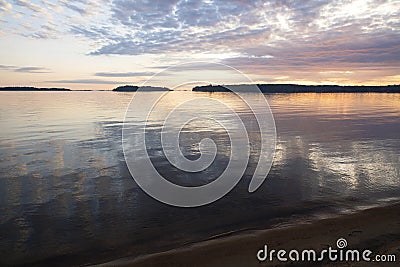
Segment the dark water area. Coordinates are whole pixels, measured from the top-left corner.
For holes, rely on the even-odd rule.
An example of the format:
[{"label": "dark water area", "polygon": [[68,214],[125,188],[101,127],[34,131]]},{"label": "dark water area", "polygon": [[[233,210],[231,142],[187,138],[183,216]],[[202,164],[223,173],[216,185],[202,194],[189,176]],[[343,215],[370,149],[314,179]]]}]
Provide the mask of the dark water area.
[{"label": "dark water area", "polygon": [[[246,122],[252,142],[250,161],[244,177],[228,195],[214,203],[194,209],[171,207],[152,199],[138,187],[128,171],[122,149],[121,134],[125,112],[133,93],[93,92],[0,92],[0,265],[37,264],[80,265],[102,262],[129,255],[140,255],[172,248],[207,239],[226,233],[271,227],[277,224],[322,218],[388,204],[400,199],[400,94],[319,94],[315,93],[266,95],[275,119],[277,134],[277,144],[274,162],[266,181],[255,193],[249,194],[247,188],[258,159],[257,131],[252,132],[252,113],[238,98],[229,93],[169,92],[149,119],[149,154],[158,171],[178,184],[190,186],[205,184],[216,178],[226,166],[229,159],[229,138],[222,128],[212,122],[193,122],[184,127],[181,136],[182,152],[189,158],[197,158],[200,152],[195,144],[205,137],[211,138],[218,144],[217,160],[205,171],[199,174],[188,174],[175,169],[165,160],[158,136],[163,123],[162,118],[178,99],[189,96],[210,97],[230,102],[237,112]],[[230,120],[210,105],[210,110],[225,120]]]}]

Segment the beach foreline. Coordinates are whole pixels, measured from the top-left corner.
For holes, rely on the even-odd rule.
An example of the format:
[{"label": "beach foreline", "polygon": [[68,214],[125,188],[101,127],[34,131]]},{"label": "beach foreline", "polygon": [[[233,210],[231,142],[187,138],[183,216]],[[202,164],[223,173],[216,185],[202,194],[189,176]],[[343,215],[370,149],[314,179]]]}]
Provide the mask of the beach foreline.
[{"label": "beach foreline", "polygon": [[[310,249],[321,250],[329,246],[333,246],[339,238],[346,238],[353,249],[369,249],[376,253],[387,253],[398,254],[400,250],[400,202],[388,206],[371,208],[353,214],[341,215],[337,217],[324,219],[314,222],[282,227],[273,229],[257,230],[245,233],[205,241],[167,251],[136,257],[128,257],[92,266],[102,267],[113,266],[130,266],[134,267],[147,266],[261,266],[256,256],[257,252],[267,244],[276,249]],[[275,261],[271,262],[275,266],[286,266],[288,262]],[[323,262],[323,266],[341,266],[346,264]],[[373,262],[362,262],[360,266],[373,266]]]}]

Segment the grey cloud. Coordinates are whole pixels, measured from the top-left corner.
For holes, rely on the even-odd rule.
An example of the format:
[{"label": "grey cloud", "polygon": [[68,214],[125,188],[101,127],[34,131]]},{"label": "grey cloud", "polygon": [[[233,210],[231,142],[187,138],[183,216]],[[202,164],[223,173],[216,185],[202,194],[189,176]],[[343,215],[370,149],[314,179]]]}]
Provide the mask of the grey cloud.
[{"label": "grey cloud", "polygon": [[85,27],[73,25],[71,26],[70,27],[70,32],[75,35],[79,35],[89,39],[90,40],[95,40],[111,42],[115,42],[124,38],[122,37],[113,31],[113,29],[108,26],[97,26]]},{"label": "grey cloud", "polygon": [[95,76],[104,77],[136,77],[147,76],[151,76],[155,74],[151,72],[125,72],[121,73],[113,72],[98,72],[100,73],[95,73]]},{"label": "grey cloud", "polygon": [[137,1],[125,0],[117,0],[113,2],[113,6],[112,10],[113,14],[113,18],[125,25],[135,26],[140,27],[145,25],[149,28],[164,23],[172,25],[177,25],[174,23],[175,19],[173,13],[173,9],[176,4],[179,0],[152,0],[154,1],[146,0]]},{"label": "grey cloud", "polygon": [[264,52],[274,56],[271,58],[237,57],[223,60],[223,63],[244,70],[252,70],[256,72],[264,73],[294,71],[309,71],[329,69],[354,69],[365,68],[366,66],[385,67],[390,66],[400,68],[400,45],[397,41],[400,37],[399,35],[388,36],[374,35],[352,34],[352,40],[344,39],[340,35],[336,36],[322,38],[314,42],[303,42],[300,44],[280,44],[276,46],[262,46],[250,49],[245,49],[241,52],[247,52],[260,55]]},{"label": "grey cloud", "polygon": [[12,5],[8,2],[4,0],[0,0],[0,11],[5,12],[12,9]]},{"label": "grey cloud", "polygon": [[21,68],[17,68],[13,71],[17,72],[26,73],[49,73],[49,70],[45,68],[39,67],[19,67]]},{"label": "grey cloud", "polygon": [[78,6],[67,2],[68,3],[64,3],[64,6],[80,14],[81,15],[87,15],[88,13],[87,9]]},{"label": "grey cloud", "polygon": [[[120,42],[110,44],[103,46],[99,49],[90,53],[92,55],[100,55],[105,54],[109,55],[113,54],[126,55],[138,55],[144,53],[145,53],[145,49],[142,44],[133,42],[131,41],[118,41]],[[148,47],[146,49],[149,51]]]},{"label": "grey cloud", "polygon": [[15,66],[5,65],[0,65],[0,70],[12,70],[16,68]]},{"label": "grey cloud", "polygon": [[[132,35],[119,36],[121,38],[112,38],[108,34],[100,33],[92,29],[72,29],[78,34],[93,38],[102,38],[102,40],[108,39],[105,45],[101,46],[98,50],[92,52],[91,55],[110,54],[115,54],[136,55],[146,53],[158,53],[176,51],[187,49],[201,51],[206,45],[223,38],[227,39],[239,33],[231,31],[229,36],[216,36],[209,28],[222,21],[228,16],[232,18],[236,15],[251,11],[251,9],[256,7],[253,1],[234,1],[228,4],[222,1],[207,2],[203,1],[134,1],[120,0],[113,2],[113,7],[112,11],[114,20],[126,26],[130,27]],[[201,27],[206,32],[202,34],[197,34],[191,33],[191,27]],[[209,39],[206,43],[200,44],[203,39]],[[226,29],[223,34],[227,35],[230,31]]]},{"label": "grey cloud", "polygon": [[200,1],[181,1],[177,6],[177,15],[179,18],[180,22],[189,26],[211,26],[217,23],[222,20],[222,16],[218,12],[218,6],[211,2],[207,3]]},{"label": "grey cloud", "polygon": [[46,9],[45,9],[38,5],[30,2],[31,1],[21,0],[13,0],[14,3],[18,6],[24,7],[32,11],[33,12],[37,13],[46,14]]},{"label": "grey cloud", "polygon": [[52,83],[71,84],[112,84],[110,85],[119,84],[127,84],[131,82],[117,81],[113,81],[98,79],[76,79],[74,80],[61,80],[47,81],[48,83]]},{"label": "grey cloud", "polygon": [[40,67],[30,67],[32,66],[27,67],[23,67],[8,65],[0,65],[0,70],[6,70],[23,73],[47,73],[51,72],[46,68]]},{"label": "grey cloud", "polygon": [[104,34],[102,33],[92,29],[91,30],[82,28],[81,27],[73,26],[70,29],[71,33],[72,33],[76,35],[81,35],[91,39],[95,39],[96,38],[101,34]]},{"label": "grey cloud", "polygon": [[[96,55],[109,54],[130,55],[151,54],[186,51],[189,53],[192,52],[203,52],[208,50],[212,47],[213,51],[220,50],[227,50],[228,47],[236,47],[249,45],[247,43],[239,44],[238,41],[248,38],[250,39],[258,37],[268,38],[270,31],[269,29],[250,29],[246,26],[226,30],[216,33],[212,32],[204,35],[197,35],[193,33],[188,33],[171,30],[166,30],[156,35],[147,36],[141,33],[137,34],[138,40],[131,36],[127,36],[122,38],[116,38],[112,40],[107,44],[92,52],[89,54]],[[80,32],[86,36],[93,36],[97,34],[91,30],[80,30]]]},{"label": "grey cloud", "polygon": [[[120,0],[113,2],[112,9],[114,21],[128,27],[130,33],[117,37],[103,32],[81,29],[79,33],[92,38],[101,38],[106,41],[95,51],[91,52],[92,55],[112,54],[135,55],[148,53],[152,54],[184,51],[193,52],[210,51],[237,51],[245,49],[250,49],[244,54],[250,54],[250,50],[264,42],[275,46],[279,45],[286,46],[296,45],[300,46],[317,35],[328,39],[338,34],[344,39],[351,38],[354,32],[362,32],[365,25],[373,25],[366,19],[362,20],[349,16],[332,21],[332,31],[320,30],[316,20],[320,19],[321,11],[325,8],[329,12],[338,5],[343,5],[348,2],[341,0],[336,0],[337,4],[329,0],[315,0],[295,1],[284,0],[256,1],[238,0],[227,2],[222,0],[208,1],[136,1]],[[286,15],[291,29],[287,32],[279,26],[278,14]],[[374,29],[384,35],[390,35],[392,31],[387,28],[381,29]],[[388,1],[381,0],[370,3],[372,9]],[[399,27],[399,20],[393,17],[390,27]],[[343,31],[342,27],[346,24],[350,24],[350,30]],[[385,17],[377,17],[373,20],[387,21]],[[276,36],[285,41],[280,43],[276,40]],[[262,53],[268,53],[268,49]],[[307,32],[307,36],[302,35]]]},{"label": "grey cloud", "polygon": [[57,34],[58,32],[53,24],[49,23],[42,25],[40,29],[24,36],[30,37],[36,39],[55,39],[57,38]]},{"label": "grey cloud", "polygon": [[[222,49],[232,49],[229,43],[241,39],[250,38],[255,35],[268,35],[272,32],[270,26],[250,27],[266,21],[257,12],[264,9],[266,14],[273,18],[276,12],[273,5],[264,8],[264,1],[248,1],[238,0],[229,2],[223,1],[137,1],[120,0],[113,2],[113,17],[115,21],[135,29],[132,36],[124,36],[124,40],[110,40],[97,50],[92,52],[93,55],[108,54],[121,54],[134,55],[148,53],[174,52],[179,50],[202,51],[215,47],[215,44]],[[92,37],[97,34],[91,31],[85,33]],[[230,21],[235,21],[233,25],[225,25]],[[242,25],[241,21],[246,22]]]},{"label": "grey cloud", "polygon": [[66,8],[81,15],[82,16],[86,16],[91,15],[95,13],[95,9],[105,3],[107,1],[94,1],[90,0],[86,1],[82,0],[59,0],[59,3]]}]

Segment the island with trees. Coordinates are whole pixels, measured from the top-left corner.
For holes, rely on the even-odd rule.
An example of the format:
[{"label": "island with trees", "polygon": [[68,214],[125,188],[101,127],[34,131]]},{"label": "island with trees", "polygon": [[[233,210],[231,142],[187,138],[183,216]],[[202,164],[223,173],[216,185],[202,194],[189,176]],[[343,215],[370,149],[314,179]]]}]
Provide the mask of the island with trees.
[{"label": "island with trees", "polygon": [[142,87],[131,85],[126,85],[124,86],[120,86],[112,90],[115,92],[135,92],[139,90],[140,88],[140,91],[172,91],[168,88],[164,87],[143,86]]}]

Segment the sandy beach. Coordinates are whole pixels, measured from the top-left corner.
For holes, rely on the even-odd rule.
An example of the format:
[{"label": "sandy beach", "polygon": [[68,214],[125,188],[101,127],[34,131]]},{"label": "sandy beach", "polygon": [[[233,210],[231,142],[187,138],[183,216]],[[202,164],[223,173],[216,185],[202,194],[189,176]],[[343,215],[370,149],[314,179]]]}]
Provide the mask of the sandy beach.
[{"label": "sandy beach", "polygon": [[[356,213],[309,223],[272,229],[255,231],[223,238],[214,239],[189,246],[160,253],[133,258],[125,258],[103,264],[98,266],[130,266],[134,267],[145,266],[230,266],[282,266],[294,264],[289,262],[283,263],[276,260],[272,262],[260,262],[255,254],[266,245],[271,249],[284,249],[288,251],[292,249],[302,250],[307,249],[314,249],[319,252],[330,246],[336,249],[336,243],[339,238],[345,238],[348,243],[347,249],[371,250],[373,255],[395,255],[398,263],[400,255],[400,203],[384,207],[373,208]],[[399,266],[394,262],[379,263],[373,262],[331,262],[325,261],[313,265],[318,266]],[[294,266],[311,266],[309,262],[303,263],[297,261]]]}]

